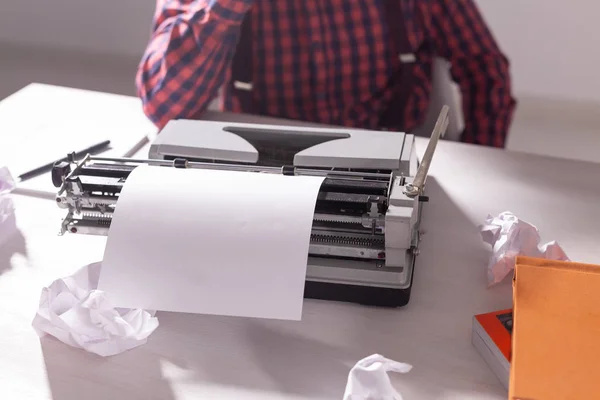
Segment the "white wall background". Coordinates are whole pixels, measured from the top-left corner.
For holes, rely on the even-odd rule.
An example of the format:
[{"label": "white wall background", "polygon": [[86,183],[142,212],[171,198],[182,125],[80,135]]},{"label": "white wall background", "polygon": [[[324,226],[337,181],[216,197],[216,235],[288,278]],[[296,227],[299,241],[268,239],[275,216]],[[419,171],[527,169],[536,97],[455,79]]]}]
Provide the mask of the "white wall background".
[{"label": "white wall background", "polygon": [[26,1],[0,0],[0,41],[38,46],[44,45],[66,49],[113,54],[121,56],[141,56],[149,35],[155,4],[155,0],[32,0]]},{"label": "white wall background", "polygon": [[585,100],[600,101],[600,51],[598,25],[600,14],[600,2],[592,0],[571,0],[567,1],[553,0],[477,0],[481,10],[501,45],[512,61],[515,89],[520,94],[568,100]]}]

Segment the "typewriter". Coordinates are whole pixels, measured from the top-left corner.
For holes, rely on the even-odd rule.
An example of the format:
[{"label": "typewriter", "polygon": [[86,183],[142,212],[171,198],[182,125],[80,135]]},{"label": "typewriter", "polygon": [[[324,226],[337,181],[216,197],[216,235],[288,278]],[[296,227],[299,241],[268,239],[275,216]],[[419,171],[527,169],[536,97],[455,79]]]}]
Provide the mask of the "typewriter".
[{"label": "typewriter", "polygon": [[424,189],[429,166],[438,141],[448,127],[448,107],[444,106],[441,112],[422,160],[418,162],[413,135],[400,132],[339,128],[198,120],[173,120],[164,127],[151,144],[147,159],[97,157],[89,155],[80,160],[73,159],[55,164],[52,173],[52,180],[58,191],[56,202],[66,213],[61,226],[60,234],[110,235],[112,215],[119,204],[119,195],[130,174],[136,167],[145,164],[167,168],[198,168],[294,175],[309,175],[325,177],[316,202],[311,231],[304,297],[387,307],[401,307],[409,302],[420,238],[419,229],[424,205],[428,199]]}]

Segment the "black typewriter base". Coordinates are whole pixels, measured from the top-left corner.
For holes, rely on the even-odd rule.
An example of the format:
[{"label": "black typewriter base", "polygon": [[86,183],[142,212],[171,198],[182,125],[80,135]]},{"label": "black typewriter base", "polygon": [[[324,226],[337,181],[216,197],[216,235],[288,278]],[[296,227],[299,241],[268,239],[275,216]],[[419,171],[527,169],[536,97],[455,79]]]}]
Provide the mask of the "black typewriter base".
[{"label": "black typewriter base", "polygon": [[304,298],[356,303],[369,306],[386,307],[395,308],[405,306],[409,301],[411,292],[412,284],[406,289],[397,289],[352,285],[307,281],[305,282]]}]

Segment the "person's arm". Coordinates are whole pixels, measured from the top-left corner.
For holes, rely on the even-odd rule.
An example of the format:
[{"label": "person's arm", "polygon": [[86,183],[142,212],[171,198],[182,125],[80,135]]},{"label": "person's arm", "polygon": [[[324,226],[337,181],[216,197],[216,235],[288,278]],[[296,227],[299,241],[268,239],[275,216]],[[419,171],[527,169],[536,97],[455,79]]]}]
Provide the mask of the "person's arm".
[{"label": "person's arm", "polygon": [[497,147],[505,147],[507,136],[516,102],[512,95],[508,59],[500,49],[473,0],[433,0],[425,3],[430,16],[430,31],[437,54],[451,63],[451,75],[460,87],[465,125],[465,129],[461,139],[465,142]]},{"label": "person's arm", "polygon": [[144,113],[161,129],[170,119],[191,117],[206,109],[208,105],[216,96],[225,79],[226,71],[230,64],[234,54],[242,20],[252,4],[253,0],[157,0],[157,4],[151,38],[139,66],[136,76],[136,83],[138,95],[142,101]]}]

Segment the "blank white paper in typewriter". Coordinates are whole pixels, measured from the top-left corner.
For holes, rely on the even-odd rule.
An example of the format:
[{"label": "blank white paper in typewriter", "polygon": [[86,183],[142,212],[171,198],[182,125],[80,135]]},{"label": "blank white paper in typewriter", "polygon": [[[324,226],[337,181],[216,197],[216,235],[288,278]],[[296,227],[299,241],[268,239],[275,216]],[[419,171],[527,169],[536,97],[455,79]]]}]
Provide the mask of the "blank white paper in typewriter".
[{"label": "blank white paper in typewriter", "polygon": [[98,289],[105,291],[116,307],[139,308],[168,311],[295,320],[301,319],[304,287],[312,222],[316,200],[323,178],[261,173],[160,167],[143,165],[132,171],[123,187],[109,232]]}]

